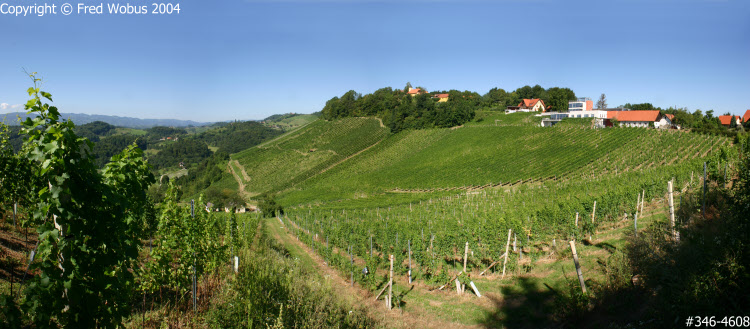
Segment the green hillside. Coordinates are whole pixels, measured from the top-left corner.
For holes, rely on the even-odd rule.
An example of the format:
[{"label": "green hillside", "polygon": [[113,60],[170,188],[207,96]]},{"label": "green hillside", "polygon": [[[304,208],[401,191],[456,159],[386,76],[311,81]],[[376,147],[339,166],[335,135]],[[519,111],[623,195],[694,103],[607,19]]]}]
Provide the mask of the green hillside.
[{"label": "green hillside", "polygon": [[262,121],[268,126],[276,127],[285,130],[291,130],[295,128],[303,126],[312,122],[316,120],[320,117],[320,113],[306,114],[293,114],[289,113],[289,114],[274,115],[267,118]]},{"label": "green hillside", "polygon": [[232,159],[237,160],[250,178],[246,188],[248,193],[255,194],[285,190],[325,170],[339,162],[383,140],[388,134],[388,130],[382,126],[379,120],[370,118],[349,118],[341,120],[329,122],[321,120],[316,121],[301,129],[281,136],[273,141],[232,155]]},{"label": "green hillside", "polygon": [[575,124],[544,128],[538,126],[538,118],[526,113],[510,114],[480,112],[477,119],[459,128],[406,130],[392,135],[375,119],[355,118],[330,121],[320,120],[276,139],[232,156],[247,173],[246,192],[255,195],[265,192],[277,192],[282,204],[293,205],[356,199],[359,205],[368,199],[375,200],[372,205],[414,201],[432,197],[443,192],[516,184],[520,182],[569,179],[581,177],[616,174],[672,166],[680,166],[708,155],[708,151],[729,143],[727,138],[679,132],[648,129],[590,129]]}]

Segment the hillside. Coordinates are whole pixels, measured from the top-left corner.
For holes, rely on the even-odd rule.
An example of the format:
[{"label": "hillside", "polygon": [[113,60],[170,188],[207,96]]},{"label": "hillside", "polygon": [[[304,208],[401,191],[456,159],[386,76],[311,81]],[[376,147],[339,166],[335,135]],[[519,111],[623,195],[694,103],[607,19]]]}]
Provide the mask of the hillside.
[{"label": "hillside", "polygon": [[[727,182],[725,173],[737,156],[729,138],[681,131],[638,128],[592,129],[586,120],[574,120],[543,129],[532,114],[484,112],[460,127],[407,130],[394,134],[376,124],[376,119],[359,118],[319,121],[232,156],[230,166],[239,185],[252,195],[271,191],[285,208],[284,217],[267,219],[268,229],[289,248],[298,249],[294,257],[314,262],[316,268],[343,287],[355,282],[352,294],[365,301],[388,287],[389,256],[393,256],[394,292],[392,304],[404,312],[397,322],[399,327],[547,327],[555,323],[568,323],[562,327],[598,327],[611,321],[626,324],[645,318],[661,323],[675,318],[633,309],[630,303],[605,299],[617,293],[651,303],[629,282],[635,274],[656,275],[660,271],[628,266],[665,260],[644,258],[632,245],[671,245],[671,241],[658,242],[673,231],[690,232],[699,205],[696,198],[702,185],[703,162],[707,163],[707,181],[718,187]],[[584,270],[588,295],[580,293],[567,241],[577,244],[579,261]],[[676,227],[670,229],[667,186],[670,180],[674,187],[673,203],[678,210]],[[662,282],[645,279],[655,295]],[[468,283],[475,283],[483,298],[472,293]],[[453,288],[453,277],[467,285],[463,288]],[[680,298],[702,298],[703,293],[687,294]],[[627,315],[619,309],[640,312],[636,316]],[[369,305],[377,313],[383,306]],[[372,274],[358,274],[366,267]],[[608,309],[591,311],[594,306]],[[580,318],[588,312],[592,318]]]},{"label": "hillside", "polygon": [[283,203],[289,205],[340,200],[362,199],[371,196],[408,192],[413,194],[473,189],[532,181],[581,177],[585,175],[607,175],[667,166],[680,166],[705,157],[710,150],[729,143],[729,139],[681,132],[639,129],[587,129],[581,126],[538,127],[528,114],[519,113],[511,115],[498,114],[455,128],[408,130],[386,137],[384,129],[361,128],[357,125],[375,119],[347,119],[339,121],[319,121],[264,145],[241,152],[233,156],[246,171],[250,179],[246,185],[250,193],[277,192]]},{"label": "hillside", "polygon": [[244,182],[251,194],[259,194],[265,192],[277,192],[291,187],[309,178],[322,172],[353,155],[377,143],[387,136],[387,129],[382,126],[379,120],[364,118],[349,118],[331,122],[320,120],[316,121],[301,129],[283,135],[272,141],[233,155],[232,159],[236,159],[248,174],[250,178],[249,182]]},{"label": "hillside", "polygon": [[279,114],[268,117],[266,119],[262,120],[264,124],[268,126],[278,128],[287,131],[303,126],[312,122],[316,120],[320,117],[320,113],[307,114],[291,113],[286,114]]}]

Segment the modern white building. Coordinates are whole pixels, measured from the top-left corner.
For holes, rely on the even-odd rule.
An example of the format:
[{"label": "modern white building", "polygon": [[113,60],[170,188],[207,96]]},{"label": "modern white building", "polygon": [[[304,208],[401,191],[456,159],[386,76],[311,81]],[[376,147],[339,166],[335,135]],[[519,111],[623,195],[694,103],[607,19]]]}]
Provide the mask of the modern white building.
[{"label": "modern white building", "polygon": [[587,97],[582,97],[580,98],[579,98],[575,101],[569,101],[568,110],[569,111],[589,111],[593,110],[593,103],[591,99]]}]

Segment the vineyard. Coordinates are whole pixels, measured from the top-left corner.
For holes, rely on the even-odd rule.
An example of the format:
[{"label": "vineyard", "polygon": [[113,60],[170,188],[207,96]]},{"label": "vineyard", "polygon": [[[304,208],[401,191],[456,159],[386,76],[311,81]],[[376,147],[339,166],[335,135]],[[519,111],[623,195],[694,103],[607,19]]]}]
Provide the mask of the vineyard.
[{"label": "vineyard", "polygon": [[[710,180],[723,184],[727,182],[726,172],[736,155],[729,138],[655,129],[593,129],[575,124],[544,128],[535,126],[526,113],[508,119],[505,124],[495,124],[491,116],[458,128],[410,130],[387,136],[377,135],[378,142],[361,144],[351,157],[300,178],[280,188],[269,185],[285,206],[285,214],[275,221],[348,282],[376,294],[388,287],[389,257],[393,257],[393,272],[399,279],[397,297],[386,304],[395,307],[430,299],[423,307],[431,308],[436,299],[433,291],[454,279],[476,282],[480,289],[494,295],[493,281],[505,276],[506,266],[510,276],[521,278],[523,272],[554,277],[556,290],[565,281],[564,273],[550,266],[565,260],[552,257],[570,241],[585,242],[580,248],[590,268],[596,262],[607,262],[592,245],[623,246],[625,236],[664,221],[667,182],[672,182],[677,196],[676,207],[693,207],[695,198],[683,205],[682,194],[701,188],[704,162]],[[311,142],[316,139],[299,133],[265,145],[265,152],[296,137],[301,145],[305,137]],[[513,248],[507,264],[496,265],[507,255],[511,240]],[[407,277],[416,281],[417,292],[405,282]],[[450,317],[449,321],[471,324],[477,319],[468,321]],[[315,122],[322,127],[343,122]],[[299,164],[292,162],[281,168],[286,171]],[[247,170],[251,182],[258,169]],[[643,204],[652,209],[644,216]]]},{"label": "vineyard", "polygon": [[303,128],[282,136],[274,141],[247,150],[233,155],[232,159],[238,160],[251,178],[247,184],[248,192],[257,194],[265,192],[273,192],[287,189],[321,172],[341,161],[377,143],[387,136],[387,130],[383,128],[378,120],[362,118],[350,118],[330,123],[322,120],[315,121]]},{"label": "vineyard", "polygon": [[710,151],[729,144],[727,138],[668,131],[636,129],[587,129],[579,127],[559,127],[545,128],[529,126],[501,126],[486,125],[451,129],[409,130],[389,137],[377,145],[327,171],[298,184],[297,188],[281,195],[284,203],[294,205],[364,198],[391,192],[406,192],[417,193],[475,189],[496,186],[504,186],[533,181],[576,179],[589,176],[614,175],[625,172],[671,165],[679,165],[708,156]]}]

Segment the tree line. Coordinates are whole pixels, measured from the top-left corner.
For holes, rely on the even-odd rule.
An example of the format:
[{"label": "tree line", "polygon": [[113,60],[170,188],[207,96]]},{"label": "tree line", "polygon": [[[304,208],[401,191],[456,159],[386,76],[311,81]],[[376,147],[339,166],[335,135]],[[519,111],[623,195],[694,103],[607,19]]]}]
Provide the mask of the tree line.
[{"label": "tree line", "polygon": [[[473,119],[477,109],[494,110],[503,110],[509,106],[516,106],[524,99],[538,98],[543,100],[548,107],[560,110],[567,110],[568,101],[576,99],[575,94],[570,88],[553,87],[546,90],[539,85],[521,87],[510,93],[500,88],[493,88],[483,96],[475,92],[454,90],[427,92],[415,94],[408,94],[412,84],[408,83],[404,89],[382,88],[370,94],[363,95],[353,90],[348,91],[340,97],[336,96],[327,101],[322,111],[322,117],[327,120],[349,117],[374,116],[380,118],[393,133],[406,129],[440,128],[458,126]],[[438,94],[448,94],[448,100],[444,102],[438,102]]]}]

